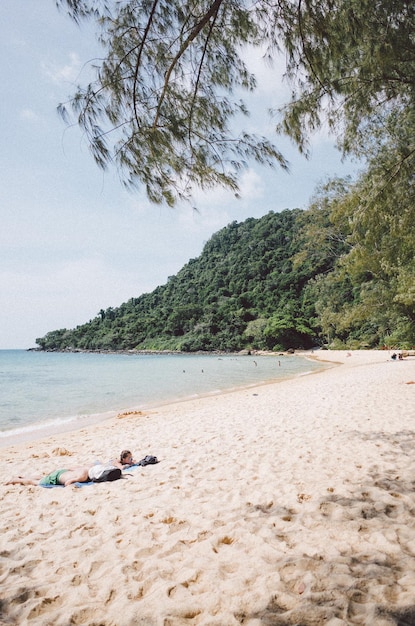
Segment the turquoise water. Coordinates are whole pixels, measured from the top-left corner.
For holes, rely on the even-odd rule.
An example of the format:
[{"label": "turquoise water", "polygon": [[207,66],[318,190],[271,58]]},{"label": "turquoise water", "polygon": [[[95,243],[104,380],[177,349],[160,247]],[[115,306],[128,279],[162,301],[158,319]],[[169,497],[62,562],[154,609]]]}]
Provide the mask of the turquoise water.
[{"label": "turquoise water", "polygon": [[41,430],[51,435],[57,427],[67,426],[67,430],[75,429],[87,423],[105,418],[118,411],[132,409],[145,409],[171,401],[205,395],[282,378],[292,377],[322,368],[320,364],[296,356],[184,355],[149,355],[29,352],[22,350],[0,350],[0,446],[9,437]]}]

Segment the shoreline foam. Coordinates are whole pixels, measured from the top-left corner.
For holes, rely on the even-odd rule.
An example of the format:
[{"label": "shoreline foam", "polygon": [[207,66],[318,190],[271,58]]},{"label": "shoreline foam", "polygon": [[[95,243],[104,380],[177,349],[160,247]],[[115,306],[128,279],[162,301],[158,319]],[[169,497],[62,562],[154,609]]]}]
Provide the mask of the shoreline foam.
[{"label": "shoreline foam", "polygon": [[68,625],[97,623],[107,626],[259,626],[296,624],[337,626],[355,624],[383,626],[414,621],[415,547],[413,528],[415,458],[414,449],[415,360],[391,361],[386,351],[323,351],[310,356],[342,365],[280,382],[179,403],[116,418],[82,430],[0,450],[2,482],[12,474],[45,473],[60,466],[109,458],[127,446],[138,457],[154,453],[161,461],[158,465],[135,469],[125,480],[80,489],[1,486],[2,619],[11,623]]}]

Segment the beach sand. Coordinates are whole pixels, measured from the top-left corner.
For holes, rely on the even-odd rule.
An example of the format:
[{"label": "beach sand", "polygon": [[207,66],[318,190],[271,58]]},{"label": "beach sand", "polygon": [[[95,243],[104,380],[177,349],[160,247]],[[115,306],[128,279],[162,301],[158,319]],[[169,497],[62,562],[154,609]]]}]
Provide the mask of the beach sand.
[{"label": "beach sand", "polygon": [[[124,415],[88,428],[1,450],[0,623],[24,625],[176,626],[365,625],[415,624],[415,357],[393,362],[388,351],[316,351],[311,357],[333,362],[328,369],[293,379]],[[88,486],[46,489],[36,486],[4,485],[11,475],[45,474],[57,468],[111,458],[128,447],[137,459],[149,454],[158,456],[160,464],[133,469],[124,480]]]}]

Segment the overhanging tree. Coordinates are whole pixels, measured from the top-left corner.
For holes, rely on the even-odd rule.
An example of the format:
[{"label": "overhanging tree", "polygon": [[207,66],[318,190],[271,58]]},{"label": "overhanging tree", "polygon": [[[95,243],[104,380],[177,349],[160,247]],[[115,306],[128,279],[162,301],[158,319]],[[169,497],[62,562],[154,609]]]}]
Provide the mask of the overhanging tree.
[{"label": "overhanging tree", "polygon": [[308,132],[316,130],[326,121],[337,136],[344,151],[354,152],[357,140],[361,148],[361,141],[371,132],[373,122],[377,128],[379,117],[387,116],[393,111],[407,106],[413,107],[415,103],[415,6],[412,0],[298,0],[294,2],[284,0],[278,3],[280,14],[278,37],[282,37],[282,44],[288,52],[287,73],[293,85],[292,102],[285,108],[282,128],[293,137],[301,148],[306,149]]},{"label": "overhanging tree", "polygon": [[[272,166],[276,161],[286,168],[285,159],[268,139],[243,132],[234,137],[230,128],[231,121],[237,114],[248,115],[243,101],[232,95],[237,88],[253,91],[256,82],[242,58],[241,49],[248,45],[260,45],[261,32],[250,10],[236,0],[193,1],[163,0],[131,0],[127,2],[100,2],[92,0],[58,0],[57,5],[67,5],[70,15],[76,20],[95,18],[106,57],[96,69],[96,81],[78,89],[70,104],[80,126],[86,131],[96,161],[102,168],[112,161],[118,165],[123,180],[128,187],[144,184],[149,198],[156,203],[166,201],[170,206],[179,198],[188,196],[194,186],[207,188],[220,184],[237,192],[238,171],[249,158]],[[69,111],[67,106],[61,104],[60,111],[67,120]]]},{"label": "overhanging tree", "polygon": [[[292,101],[284,108],[278,129],[289,134],[306,154],[309,134],[327,122],[345,153],[361,149],[378,121],[396,111],[415,106],[415,6],[412,0],[261,0],[253,3],[241,0],[56,0],[56,4],[77,21],[94,18],[105,57],[96,67],[96,80],[85,87],[79,87],[68,107],[60,106],[61,113],[67,117],[71,108],[89,139],[95,160],[102,168],[114,161],[126,186],[144,185],[151,201],[172,204],[180,197],[188,197],[194,185],[206,188],[220,184],[237,191],[240,170],[248,159],[287,167],[283,156],[268,139],[243,132],[237,136],[232,133],[232,120],[237,114],[247,115],[246,107],[236,94],[239,89],[255,89],[255,77],[248,71],[243,59],[248,46],[266,46],[266,57],[272,58],[277,50],[284,51],[287,59],[287,76],[293,88]],[[415,147],[412,135],[408,150],[413,156]]]}]

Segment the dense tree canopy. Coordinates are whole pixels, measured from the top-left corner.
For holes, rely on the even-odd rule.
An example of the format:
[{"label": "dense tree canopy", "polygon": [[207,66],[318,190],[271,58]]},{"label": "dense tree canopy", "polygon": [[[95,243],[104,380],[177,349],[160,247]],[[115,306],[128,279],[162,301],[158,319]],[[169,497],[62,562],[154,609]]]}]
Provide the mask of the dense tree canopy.
[{"label": "dense tree canopy", "polygon": [[336,266],[330,280],[333,287],[336,281],[340,285],[353,285],[353,293],[334,307],[324,300],[317,307],[323,319],[329,314],[334,334],[350,341],[350,336],[360,337],[367,333],[370,325],[373,337],[388,336],[393,344],[410,338],[415,341],[415,185],[413,158],[407,158],[409,136],[414,123],[400,116],[391,116],[381,135],[388,131],[389,140],[376,147],[365,171],[344,196],[338,198],[332,209],[331,218],[336,227],[347,231],[347,241],[350,246],[349,251]]},{"label": "dense tree canopy", "polygon": [[[302,151],[307,151],[308,134],[327,122],[345,151],[362,151],[373,128],[378,132],[388,116],[413,111],[415,102],[415,6],[412,0],[259,0],[254,3],[236,0],[55,0],[76,21],[93,18],[104,50],[104,58],[96,65],[96,81],[78,88],[69,106],[61,106],[61,112],[67,117],[71,108],[90,140],[95,159],[102,166],[115,161],[127,185],[144,185],[151,201],[173,204],[178,197],[187,196],[194,185],[204,187],[221,184],[237,190],[238,172],[249,157],[270,164],[278,162],[285,167],[284,158],[268,139],[242,133],[236,136],[231,132],[234,115],[247,113],[244,103],[237,96],[241,89],[254,90],[256,77],[249,73],[244,62],[249,46],[266,47],[266,57],[273,58],[277,50],[283,51],[287,60],[287,77],[292,85],[293,97],[281,113],[278,128],[293,137]],[[407,151],[412,154],[415,148],[412,134]]]},{"label": "dense tree canopy", "polygon": [[36,342],[43,348],[118,349],[170,349],[186,351],[203,350],[238,350],[243,347],[286,348],[300,345],[309,346],[315,341],[316,329],[313,325],[313,305],[309,302],[303,305],[302,292],[309,279],[322,271],[332,268],[333,256],[328,259],[323,252],[317,265],[298,264],[294,270],[294,256],[299,253],[303,238],[301,234],[303,223],[302,212],[298,210],[287,210],[281,213],[269,213],[261,219],[251,218],[241,223],[234,222],[214,235],[206,244],[200,257],[191,260],[164,285],[147,294],[134,298],[115,309],[102,310],[95,319],[72,330],[53,331]]}]

